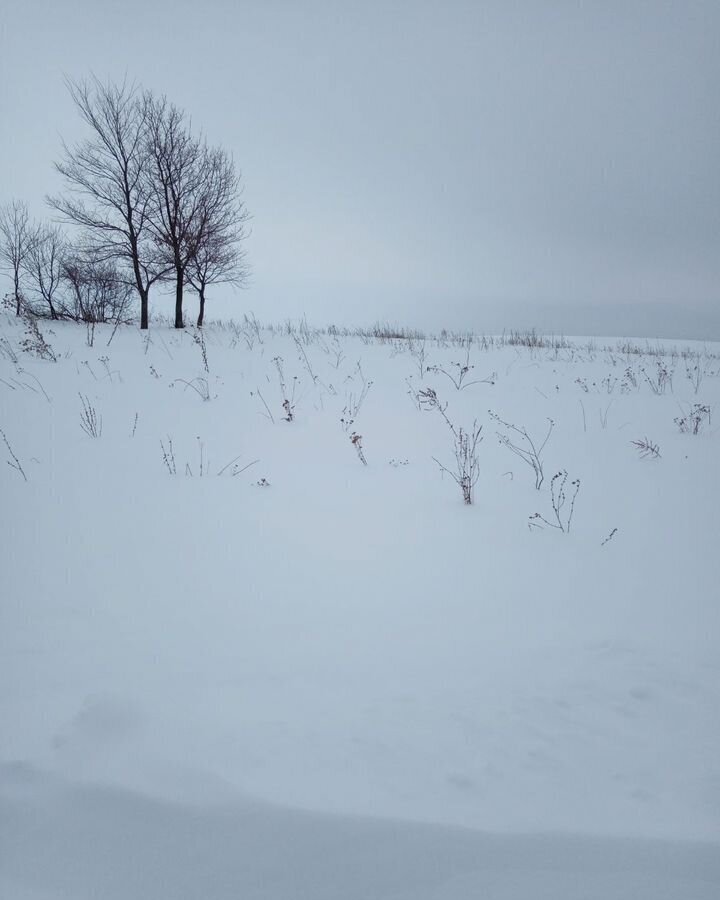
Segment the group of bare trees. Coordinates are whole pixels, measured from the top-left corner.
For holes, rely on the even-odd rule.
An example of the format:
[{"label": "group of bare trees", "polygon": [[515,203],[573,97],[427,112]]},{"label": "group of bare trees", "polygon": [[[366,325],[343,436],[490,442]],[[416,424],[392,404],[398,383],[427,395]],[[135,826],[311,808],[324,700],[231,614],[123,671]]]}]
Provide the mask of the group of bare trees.
[{"label": "group of bare trees", "polygon": [[63,143],[63,157],[55,166],[65,183],[65,192],[46,199],[63,223],[72,226],[72,242],[58,225],[32,224],[25,204],[15,201],[0,209],[0,263],[13,281],[12,301],[18,316],[24,309],[56,318],[68,317],[90,321],[120,320],[129,308],[133,294],[139,299],[141,329],[149,326],[149,290],[158,283],[172,284],[175,295],[175,327],[184,328],[183,302],[185,288],[192,288],[199,297],[198,326],[203,323],[207,287],[220,283],[243,284],[248,276],[243,246],[249,214],[241,197],[240,177],[231,158],[222,148],[210,147],[201,136],[193,132],[185,113],[166,99],[129,84],[104,84],[95,78],[80,82],[67,82],[71,97],[88,131],[88,137],[71,146]]},{"label": "group of bare trees", "polygon": [[19,201],[13,201],[0,209],[0,268],[10,276],[13,285],[9,300],[18,316],[24,313],[47,316],[53,319],[72,319],[85,322],[124,321],[129,317],[131,292],[115,264],[98,262],[78,245],[72,245],[60,227],[31,221],[26,204]]}]

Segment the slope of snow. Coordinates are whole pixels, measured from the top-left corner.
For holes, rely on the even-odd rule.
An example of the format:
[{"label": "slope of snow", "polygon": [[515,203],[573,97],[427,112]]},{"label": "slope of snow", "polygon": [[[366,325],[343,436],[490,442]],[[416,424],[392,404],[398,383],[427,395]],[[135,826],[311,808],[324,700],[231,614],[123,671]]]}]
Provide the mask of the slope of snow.
[{"label": "slope of snow", "polygon": [[[716,847],[720,834],[720,605],[718,433],[712,417],[720,399],[720,346],[605,349],[582,342],[561,349],[472,344],[466,381],[481,380],[458,391],[443,372],[420,372],[419,343],[297,334],[216,325],[205,330],[209,373],[194,335],[158,326],[147,338],[134,330],[98,329],[89,348],[82,328],[42,325],[60,359],[52,364],[19,351],[22,330],[9,318],[2,323],[0,425],[26,475],[2,466],[3,601],[0,610],[0,753],[4,840],[0,873],[16,897],[300,897],[708,897],[720,891]],[[413,393],[432,386],[455,426],[484,425],[474,506],[464,507],[459,489],[432,459],[453,467],[452,433],[437,410],[418,409]],[[489,409],[541,439],[553,419],[540,491],[529,467],[499,442]],[[560,469],[581,480],[569,533],[528,527],[531,513],[553,520],[549,481]],[[425,343],[426,361],[457,377],[467,350],[451,340]],[[675,421],[698,403],[712,409],[697,435],[680,433]],[[82,394],[102,418],[102,434],[94,439],[81,429]],[[641,459],[631,442],[646,436],[660,445],[660,459]],[[285,422],[277,358],[294,412]],[[350,429],[340,422],[370,385]],[[660,365],[672,377],[663,394],[654,392]],[[362,434],[363,467],[348,436]],[[162,461],[172,439],[176,476]],[[215,873],[204,888],[192,879],[200,872]]]},{"label": "slope of snow", "polygon": [[3,855],[0,890],[10,900],[168,898],[173,900],[295,898],[363,900],[466,900],[470,898],[554,900],[638,900],[715,900],[720,879],[720,858],[716,845],[560,835],[498,835],[447,827],[289,811],[226,794],[224,804],[181,804],[109,787],[75,787],[28,768],[0,769],[0,851]]}]

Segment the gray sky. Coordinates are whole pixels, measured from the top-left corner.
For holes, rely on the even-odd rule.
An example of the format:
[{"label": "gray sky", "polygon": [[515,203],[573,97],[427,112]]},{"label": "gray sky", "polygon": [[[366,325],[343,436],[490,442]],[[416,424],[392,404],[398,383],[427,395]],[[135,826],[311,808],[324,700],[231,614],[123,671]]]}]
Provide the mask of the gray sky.
[{"label": "gray sky", "polygon": [[58,187],[52,167],[61,139],[78,137],[79,121],[63,85],[63,74],[135,79],[186,108],[211,141],[230,149],[244,174],[246,202],[254,218],[247,250],[254,271],[250,289],[234,296],[222,288],[208,302],[208,312],[253,309],[263,321],[306,315],[315,323],[367,324],[378,318],[431,328],[471,328],[488,331],[530,326],[569,333],[619,334],[720,339],[720,0],[656,0],[416,2],[233,2],[229,0],[2,0],[0,7],[0,199],[25,198],[36,215],[46,215],[42,196]]}]

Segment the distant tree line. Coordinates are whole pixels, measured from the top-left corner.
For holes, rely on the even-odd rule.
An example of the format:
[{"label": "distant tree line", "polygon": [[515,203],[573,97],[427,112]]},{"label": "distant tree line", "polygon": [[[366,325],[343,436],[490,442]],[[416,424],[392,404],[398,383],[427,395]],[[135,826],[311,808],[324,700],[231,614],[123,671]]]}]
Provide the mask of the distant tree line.
[{"label": "distant tree line", "polygon": [[141,329],[149,328],[149,293],[155,284],[172,285],[175,297],[175,328],[184,328],[184,290],[191,289],[199,297],[198,327],[203,324],[207,289],[220,282],[243,286],[248,274],[243,243],[247,235],[248,212],[241,196],[241,180],[231,156],[222,148],[212,147],[192,129],[186,114],[166,99],[134,85],[102,83],[96,77],[78,82],[67,80],[69,93],[90,135],[71,147],[63,142],[62,157],[54,166],[65,182],[65,192],[45,198],[62,223],[73,226],[69,234],[57,224],[37,223],[30,220],[26,204],[16,200],[0,207],[0,265],[12,279],[11,302],[17,315],[27,312],[56,319],[67,318],[86,322],[125,321],[132,317],[133,298],[139,301]]}]

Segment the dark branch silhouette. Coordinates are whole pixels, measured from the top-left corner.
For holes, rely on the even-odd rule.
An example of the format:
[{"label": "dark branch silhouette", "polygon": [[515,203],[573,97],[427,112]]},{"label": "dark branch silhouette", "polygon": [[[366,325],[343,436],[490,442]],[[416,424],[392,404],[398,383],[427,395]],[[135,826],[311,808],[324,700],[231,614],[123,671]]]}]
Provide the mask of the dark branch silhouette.
[{"label": "dark branch silhouette", "polygon": [[97,262],[117,262],[125,279],[139,294],[141,309],[141,329],[147,328],[149,319],[148,300],[151,286],[163,276],[164,271],[154,244],[150,239],[149,226],[154,194],[149,188],[146,130],[146,102],[136,87],[128,84],[104,84],[94,77],[88,81],[67,81],[67,87],[81,117],[91,130],[91,136],[72,147],[63,144],[64,160],[55,166],[65,180],[70,194],[47,198],[48,202],[68,221],[82,227]]}]

